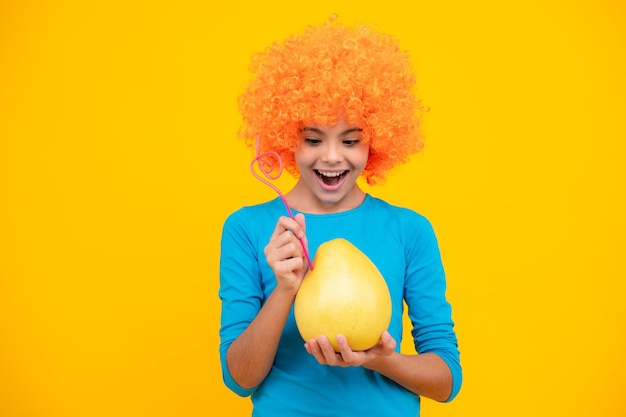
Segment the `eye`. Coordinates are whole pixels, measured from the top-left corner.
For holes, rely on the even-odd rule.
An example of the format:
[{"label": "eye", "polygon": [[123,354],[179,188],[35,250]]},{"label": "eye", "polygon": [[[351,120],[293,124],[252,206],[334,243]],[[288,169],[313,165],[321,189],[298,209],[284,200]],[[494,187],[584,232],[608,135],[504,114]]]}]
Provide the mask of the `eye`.
[{"label": "eye", "polygon": [[360,143],[360,139],[345,139],[344,141],[343,139],[343,144],[349,147],[355,146],[356,145]]},{"label": "eye", "polygon": [[317,138],[313,137],[305,137],[304,140],[306,143],[312,146],[316,146],[320,144],[321,142],[321,140]]}]

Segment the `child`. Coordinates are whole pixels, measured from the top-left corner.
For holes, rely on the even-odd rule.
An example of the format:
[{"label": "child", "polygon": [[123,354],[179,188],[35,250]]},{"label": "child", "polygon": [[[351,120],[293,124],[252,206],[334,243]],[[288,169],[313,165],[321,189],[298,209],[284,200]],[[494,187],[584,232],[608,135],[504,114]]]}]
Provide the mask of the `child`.
[{"label": "child", "polygon": [[[332,21],[310,28],[254,56],[252,70],[256,75],[239,101],[244,124],[242,134],[254,148],[259,134],[259,152],[277,151],[287,169],[298,181],[285,197],[296,216],[288,216],[280,197],[259,205],[240,208],[226,219],[222,233],[219,293],[222,303],[220,356],[225,384],[239,396],[252,396],[255,416],[419,416],[420,396],[450,402],[460,390],[462,375],[450,306],[445,297],[446,282],[436,238],[429,220],[409,209],[393,206],[364,192],[356,182],[362,175],[370,185],[382,181],[389,170],[421,149],[420,104],[413,92],[415,81],[409,58],[394,38],[361,25],[354,28]],[[339,237],[347,239],[371,259],[386,279],[392,298],[392,317],[389,329],[381,334],[379,344],[366,351],[353,352],[342,334],[335,337],[341,351],[336,353],[325,336],[303,342],[293,316],[293,300],[309,266],[304,248],[311,249],[311,259],[320,243]],[[403,302],[407,303],[417,355],[400,354]]]}]

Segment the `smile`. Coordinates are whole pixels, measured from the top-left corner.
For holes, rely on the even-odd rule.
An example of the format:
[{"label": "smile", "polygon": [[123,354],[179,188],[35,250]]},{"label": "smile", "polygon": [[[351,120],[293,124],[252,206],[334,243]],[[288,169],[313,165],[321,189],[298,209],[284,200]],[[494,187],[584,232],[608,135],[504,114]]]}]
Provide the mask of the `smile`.
[{"label": "smile", "polygon": [[326,171],[314,170],[318,178],[322,180],[325,185],[332,186],[338,185],[345,177],[348,172],[350,172],[346,170],[342,171]]}]

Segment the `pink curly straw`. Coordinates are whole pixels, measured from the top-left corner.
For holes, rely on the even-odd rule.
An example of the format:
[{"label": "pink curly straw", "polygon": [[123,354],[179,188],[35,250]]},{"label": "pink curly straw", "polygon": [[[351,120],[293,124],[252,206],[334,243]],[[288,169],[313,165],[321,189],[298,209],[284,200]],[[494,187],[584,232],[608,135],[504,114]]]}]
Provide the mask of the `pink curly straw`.
[{"label": "pink curly straw", "polygon": [[[276,180],[281,176],[283,168],[282,160],[279,154],[273,151],[262,154],[260,154],[260,135],[257,135],[256,140],[256,156],[252,161],[250,165],[250,170],[254,176],[277,192],[287,210],[289,217],[293,219],[295,218],[289,205],[283,193],[274,185],[259,175],[254,168],[255,161],[265,177],[271,180]],[[299,238],[306,259],[311,270],[313,270],[313,265],[303,239]],[[263,158],[272,157],[272,156],[276,158],[279,165],[277,173],[273,176],[274,168],[270,160],[262,161]]]}]

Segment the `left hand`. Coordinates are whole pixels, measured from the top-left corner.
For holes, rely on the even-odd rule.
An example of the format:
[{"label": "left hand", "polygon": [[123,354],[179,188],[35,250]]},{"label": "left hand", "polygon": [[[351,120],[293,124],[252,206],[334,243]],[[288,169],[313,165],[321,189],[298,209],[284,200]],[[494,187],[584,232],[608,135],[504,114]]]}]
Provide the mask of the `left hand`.
[{"label": "left hand", "polygon": [[305,348],[308,353],[314,356],[319,363],[323,365],[346,367],[355,366],[362,366],[374,360],[380,359],[386,356],[390,356],[395,350],[396,342],[388,331],[384,331],[378,343],[371,348],[365,351],[352,351],[349,346],[346,338],[342,335],[337,335],[337,343],[340,349],[339,353],[335,352],[327,337],[319,335],[316,339],[312,339],[305,343]]}]

